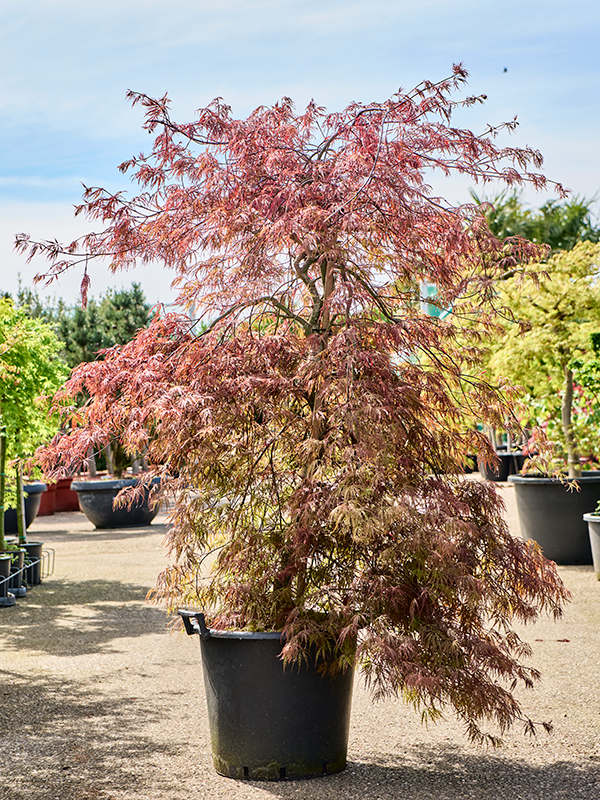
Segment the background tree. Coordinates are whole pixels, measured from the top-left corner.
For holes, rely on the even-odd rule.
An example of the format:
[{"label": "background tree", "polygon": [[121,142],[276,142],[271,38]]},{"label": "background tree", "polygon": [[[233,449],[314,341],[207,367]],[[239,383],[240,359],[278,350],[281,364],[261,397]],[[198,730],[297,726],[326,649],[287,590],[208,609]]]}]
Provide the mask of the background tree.
[{"label": "background tree", "polygon": [[32,455],[36,447],[51,438],[56,433],[58,418],[50,419],[47,405],[38,405],[37,398],[41,395],[54,393],[66,377],[67,371],[58,357],[60,345],[50,326],[40,321],[29,318],[22,310],[16,309],[10,299],[4,298],[0,300],[0,551],[4,546],[4,510],[6,503],[6,463],[18,458],[16,480],[17,494],[14,500],[18,508],[22,495],[22,475],[20,464],[23,458]]},{"label": "background tree", "polygon": [[522,272],[499,285],[500,300],[510,308],[514,321],[495,346],[489,365],[493,376],[502,375],[523,386],[530,397],[530,423],[550,425],[549,437],[560,445],[558,455],[563,451],[570,477],[578,477],[581,470],[577,428],[573,418],[574,401],[577,388],[574,381],[572,360],[591,350],[591,335],[600,330],[600,246],[583,241],[569,251],[558,252],[542,265],[545,273],[539,274],[540,264],[531,264]]},{"label": "background tree", "polygon": [[552,252],[572,249],[578,242],[587,241],[596,243],[600,241],[600,225],[592,216],[591,207],[595,201],[577,197],[564,201],[552,199],[543,204],[539,209],[527,208],[518,192],[505,190],[494,197],[487,199],[479,197],[476,192],[471,192],[473,199],[485,209],[484,213],[491,231],[500,239],[516,236],[520,236],[539,244],[548,244]]},{"label": "background tree", "polygon": [[149,325],[150,306],[139,283],[133,282],[130,289],[110,289],[96,300],[91,298],[85,306],[80,303],[66,305],[62,299],[54,300],[43,300],[32,288],[20,286],[15,304],[33,318],[42,320],[52,325],[63,345],[61,354],[70,369],[85,361],[93,361],[100,350],[130,341],[138,330]]},{"label": "background tree", "polygon": [[[95,360],[101,350],[130,341],[138,330],[148,325],[150,317],[150,306],[147,302],[140,284],[134,282],[130,289],[110,289],[96,300],[92,298],[84,307],[80,302],[68,306],[62,299],[42,299],[32,288],[19,285],[16,301],[17,306],[32,318],[42,320],[52,326],[61,343],[60,356],[71,369],[82,363]],[[97,470],[106,468],[117,477],[121,477],[123,471],[133,464],[136,454],[128,454],[118,442],[114,441],[110,447],[99,453],[91,450],[87,468],[95,475]],[[81,403],[85,402],[86,397],[81,397]]]},{"label": "background tree", "polygon": [[[18,236],[19,248],[51,257],[50,273],[105,257],[114,270],[159,260],[176,272],[182,302],[197,305],[212,322],[201,335],[186,315],[167,315],[101,360],[77,368],[56,401],[75,426],[38,455],[50,475],[78,464],[88,451],[118,435],[130,451],[146,448],[175,505],[168,537],[174,563],[159,578],[156,599],[211,609],[213,626],[285,630],[284,658],[297,662],[312,645],[330,669],[348,667],[357,642],[357,656],[376,691],[400,693],[434,719],[450,704],[476,739],[481,719],[495,718],[501,729],[523,716],[510,682],[532,683],[538,673],[521,662],[528,649],[511,626],[512,619],[532,621],[542,609],[558,614],[567,595],[552,565],[533,544],[510,537],[493,484],[461,479],[463,453],[490,449],[485,437],[463,426],[465,416],[510,425],[510,387],[492,388],[481,367],[481,344],[496,331],[498,317],[490,302],[498,277],[542,253],[534,243],[498,241],[476,204],[456,207],[433,195],[428,182],[432,170],[468,175],[475,181],[544,186],[539,153],[530,149],[497,149],[491,128],[482,137],[448,124],[456,106],[478,102],[474,97],[457,104],[450,96],[467,78],[460,65],[451,79],[399,93],[382,103],[354,104],[336,114],[312,104],[297,114],[290,99],[237,120],[220,99],[198,112],[196,121],[179,125],[170,118],[167,100],[130,95],[146,112],[146,129],[157,134],[151,153],[124,163],[143,189],[134,199],[87,188],[80,212],[107,225],[70,246]],[[438,301],[453,312],[442,320],[422,312],[419,286],[434,282]],[[206,581],[198,580],[202,559],[216,547],[216,559]],[[68,407],[82,390],[91,397],[82,413]]]}]

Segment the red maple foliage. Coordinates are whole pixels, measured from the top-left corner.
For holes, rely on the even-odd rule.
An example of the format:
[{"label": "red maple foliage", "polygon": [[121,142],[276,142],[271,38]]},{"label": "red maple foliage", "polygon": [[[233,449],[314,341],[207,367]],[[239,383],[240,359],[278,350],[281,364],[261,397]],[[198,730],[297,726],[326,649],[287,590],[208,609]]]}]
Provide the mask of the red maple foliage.
[{"label": "red maple foliage", "polygon": [[[197,121],[182,125],[171,121],[167,100],[131,95],[146,110],[146,129],[157,134],[152,151],[122,164],[143,189],[136,198],[88,188],[78,210],[105,227],[68,246],[18,237],[21,249],[47,253],[52,263],[47,279],[79,262],[108,257],[114,271],[157,260],[176,272],[181,301],[202,310],[205,326],[183,314],[160,315],[128,345],[107,351],[101,361],[79,366],[55,401],[64,413],[66,431],[38,454],[49,477],[78,465],[90,451],[118,438],[130,452],[146,451],[175,507],[167,539],[173,562],[158,579],[155,600],[209,609],[213,626],[285,630],[285,658],[300,659],[314,645],[327,662],[332,641],[337,645],[337,667],[348,663],[357,641],[357,657],[376,692],[400,692],[433,717],[450,704],[476,739],[483,719],[495,719],[502,730],[523,716],[510,682],[532,685],[538,672],[522,662],[530,650],[514,631],[512,621],[532,621],[544,609],[558,615],[569,593],[535,544],[512,538],[502,517],[502,504],[492,484],[462,478],[464,454],[478,451],[489,456],[489,444],[472,421],[513,427],[511,389],[489,386],[481,368],[481,349],[499,324],[493,289],[500,278],[540,253],[538,246],[517,238],[499,241],[490,233],[480,208],[471,204],[455,207],[434,194],[427,182],[434,171],[465,174],[475,182],[546,185],[537,151],[496,147],[497,128],[479,135],[450,126],[453,109],[482,99],[451,100],[467,73],[458,65],[450,79],[397,94],[383,103],[355,104],[333,115],[312,103],[299,115],[289,99],[236,120],[221,99],[198,111]],[[420,294],[424,283],[435,284],[441,316],[426,314]],[[75,400],[83,393],[90,399],[81,409]]]}]

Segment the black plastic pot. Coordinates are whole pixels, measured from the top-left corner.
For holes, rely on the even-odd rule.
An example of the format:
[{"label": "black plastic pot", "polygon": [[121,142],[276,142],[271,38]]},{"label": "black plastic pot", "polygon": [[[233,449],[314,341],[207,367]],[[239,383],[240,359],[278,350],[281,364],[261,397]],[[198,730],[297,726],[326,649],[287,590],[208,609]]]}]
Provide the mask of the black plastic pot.
[{"label": "black plastic pot", "polygon": [[80,508],[89,520],[99,529],[116,528],[149,525],[159,512],[158,504],[150,506],[147,493],[145,498],[141,503],[130,508],[124,507],[114,509],[113,504],[115,499],[120,490],[126,487],[135,486],[138,482],[137,478],[88,481],[72,481],[71,488],[77,492]]},{"label": "black plastic pot", "polygon": [[42,568],[43,542],[28,542],[20,546],[26,551],[27,556],[34,562],[26,568],[25,575],[26,583],[30,586],[39,585],[42,581]]},{"label": "black plastic pot", "polygon": [[[28,528],[36,517],[40,506],[42,493],[46,491],[46,483],[40,483],[27,484],[24,488],[25,498],[25,508],[26,528]],[[14,507],[4,511],[5,527],[5,533],[8,534],[18,533],[17,511]]]},{"label": "black plastic pot", "polygon": [[0,551],[0,556],[10,556],[11,560],[10,579],[8,583],[8,589],[16,597],[21,597],[26,595],[26,589],[23,584],[24,576],[24,559],[26,552],[22,547],[17,550],[8,550]]},{"label": "black plastic pot", "polygon": [[11,555],[4,555],[0,554],[0,607],[5,607],[14,605],[16,601],[13,593],[9,589],[9,583],[12,560]]},{"label": "black plastic pot", "polygon": [[280,657],[282,642],[280,633],[256,633],[205,629],[203,614],[180,611],[189,634],[199,633],[214,764],[217,772],[228,777],[253,780],[274,780],[308,778],[339,772],[345,768],[352,696],[353,670],[331,676],[320,674],[312,664],[285,668]]},{"label": "black plastic pot", "polygon": [[559,564],[592,564],[592,556],[587,524],[583,518],[584,514],[595,508],[600,498],[600,472],[585,473],[577,482],[581,490],[569,489],[574,480],[567,480],[567,486],[555,478],[513,475],[508,477],[508,481],[514,484],[518,511],[523,538],[535,540],[541,547],[545,556]]},{"label": "black plastic pot", "polygon": [[496,482],[507,482],[508,476],[519,473],[524,464],[525,456],[519,451],[507,453],[497,453],[501,463],[497,466],[493,465],[487,465],[482,461],[478,459],[478,467],[480,474],[484,479]]}]

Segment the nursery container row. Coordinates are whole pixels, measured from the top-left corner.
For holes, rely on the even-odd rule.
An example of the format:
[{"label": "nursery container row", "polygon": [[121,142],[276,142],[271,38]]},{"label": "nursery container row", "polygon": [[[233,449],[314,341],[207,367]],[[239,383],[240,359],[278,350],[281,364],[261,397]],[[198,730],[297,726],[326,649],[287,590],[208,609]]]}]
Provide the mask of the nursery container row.
[{"label": "nursery container row", "polygon": [[0,607],[7,607],[15,605],[17,599],[25,596],[32,587],[41,584],[42,580],[52,574],[54,569],[55,553],[53,549],[44,547],[43,542],[28,542],[0,552]]}]

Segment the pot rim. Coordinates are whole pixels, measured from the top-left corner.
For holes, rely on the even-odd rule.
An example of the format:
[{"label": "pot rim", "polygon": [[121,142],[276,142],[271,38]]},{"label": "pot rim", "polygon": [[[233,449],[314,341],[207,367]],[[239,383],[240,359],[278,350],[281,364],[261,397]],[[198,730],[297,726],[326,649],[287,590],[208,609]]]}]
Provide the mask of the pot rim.
[{"label": "pot rim", "polygon": [[23,485],[23,489],[26,494],[40,494],[47,491],[47,484],[42,482],[36,482],[32,483]]},{"label": "pot rim", "polygon": [[544,477],[532,475],[509,475],[507,478],[508,482],[519,484],[559,485],[563,482],[568,483],[581,482],[583,483],[596,481],[600,483],[600,471],[590,471],[577,478],[569,478],[565,477],[562,481],[558,478],[554,477]]},{"label": "pot rim", "polygon": [[270,631],[258,632],[239,630],[224,630],[209,628],[207,628],[210,638],[239,639],[254,639],[258,640],[262,639],[281,640],[282,636],[281,632],[274,632]]},{"label": "pot rim", "polygon": [[[71,489],[77,492],[92,491],[103,491],[101,490],[111,491],[137,485],[141,479],[134,477],[132,478],[108,479],[103,479],[75,481],[71,482]],[[160,478],[156,477],[151,480],[153,485],[160,483]]]}]

